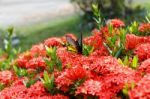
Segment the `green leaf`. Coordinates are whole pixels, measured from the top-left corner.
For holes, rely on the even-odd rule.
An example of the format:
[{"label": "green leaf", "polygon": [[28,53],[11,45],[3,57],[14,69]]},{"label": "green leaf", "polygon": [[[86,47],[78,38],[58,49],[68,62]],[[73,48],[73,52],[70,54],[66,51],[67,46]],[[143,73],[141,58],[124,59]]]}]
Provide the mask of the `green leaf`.
[{"label": "green leaf", "polygon": [[135,56],[133,58],[131,67],[134,69],[136,69],[138,65],[138,58],[139,57]]},{"label": "green leaf", "polygon": [[51,56],[52,51],[53,53],[52,47],[50,48],[46,46],[45,46],[47,54],[50,56]]},{"label": "green leaf", "polygon": [[17,75],[17,76],[22,77],[23,76],[27,76],[28,74],[27,70],[26,69],[18,68],[17,66],[13,66],[13,68],[15,72]]},{"label": "green leaf", "polygon": [[150,23],[150,20],[147,16],[145,17],[147,22]]},{"label": "green leaf", "polygon": [[[76,89],[85,82],[86,78],[82,78],[84,79],[80,79],[74,82],[75,83],[71,86],[70,87],[70,91],[69,89],[70,93],[71,94],[75,94]],[[93,98],[92,97],[92,99],[93,99]]]},{"label": "green leaf", "polygon": [[14,65],[13,68],[16,74],[18,74],[19,70],[18,70],[17,66]]},{"label": "green leaf", "polygon": [[9,36],[12,36],[14,28],[13,27],[9,27],[7,30],[9,34]]},{"label": "green leaf", "polygon": [[120,31],[120,42],[123,46],[124,47],[126,39],[126,35],[127,31],[124,29],[120,29],[121,33]]},{"label": "green leaf", "polygon": [[124,65],[121,59],[119,57],[118,62],[122,65]]},{"label": "green leaf", "polygon": [[91,54],[93,52],[94,48],[93,46],[85,45],[83,45],[83,55],[87,56]]},{"label": "green leaf", "polygon": [[111,41],[113,45],[115,45],[117,38],[117,36],[113,36],[115,37],[111,37]]},{"label": "green leaf", "polygon": [[108,26],[108,30],[110,34],[112,34],[113,28],[113,27],[110,23]]},{"label": "green leaf", "polygon": [[11,68],[10,63],[11,65],[11,60],[10,59],[6,59],[5,61],[0,62],[0,70],[9,70]]},{"label": "green leaf", "polygon": [[53,74],[50,78],[47,71],[44,71],[44,78],[43,79],[41,78],[42,83],[43,83],[45,88],[51,93],[53,94],[54,90],[53,91],[54,87],[54,76]]},{"label": "green leaf", "polygon": [[93,12],[95,16],[100,16],[98,15],[99,9],[98,8],[98,4],[92,4],[92,6]]},{"label": "green leaf", "polygon": [[125,84],[125,86],[122,90],[123,94],[126,96],[128,96],[129,87],[128,84]]},{"label": "green leaf", "polygon": [[50,60],[46,58],[47,59],[44,59],[46,63],[48,66],[48,68],[49,72],[53,72],[54,70],[54,65],[55,65],[53,61],[50,61]]},{"label": "green leaf", "polygon": [[2,83],[0,83],[0,91],[4,89],[5,87],[6,86]]},{"label": "green leaf", "polygon": [[49,82],[50,80],[49,76],[47,71],[44,71],[44,80],[45,82]]},{"label": "green leaf", "polygon": [[57,68],[60,72],[62,69],[62,63],[60,59],[58,58],[57,57],[56,64]]},{"label": "green leaf", "polygon": [[54,60],[58,59],[57,58],[56,51],[56,47],[53,47],[52,49],[51,58]]},{"label": "green leaf", "polygon": [[99,30],[102,24],[102,21],[101,14],[98,4],[92,4],[92,11],[94,15],[93,19],[94,19],[97,24],[97,28],[98,26]]},{"label": "green leaf", "polygon": [[28,80],[30,81],[23,80],[23,84],[28,88],[30,88],[31,85],[35,84],[37,80],[33,79]]},{"label": "green leaf", "polygon": [[54,60],[56,60],[56,47],[50,47],[50,48],[46,46],[45,46],[48,56],[49,56]]},{"label": "green leaf", "polygon": [[147,14],[145,18],[148,23],[150,23],[150,12],[147,12]]},{"label": "green leaf", "polygon": [[138,28],[139,24],[135,21],[130,24],[132,25],[128,27],[129,34],[130,33],[134,33],[132,34],[139,35],[140,34],[138,30]]},{"label": "green leaf", "polygon": [[123,63],[125,65],[129,65],[129,60],[128,56],[125,56]]},{"label": "green leaf", "polygon": [[47,59],[45,59],[46,64],[49,66],[50,73],[51,72],[55,71],[54,70],[54,66],[56,66],[58,70],[62,70],[62,64],[60,58],[59,60],[59,56],[58,58],[57,55],[56,51],[57,51],[56,47],[49,47],[51,48],[46,47],[46,50],[48,54],[51,58],[51,61],[50,61]]},{"label": "green leaf", "polygon": [[121,46],[117,52],[116,51],[115,57],[118,58],[120,56],[123,49]]}]

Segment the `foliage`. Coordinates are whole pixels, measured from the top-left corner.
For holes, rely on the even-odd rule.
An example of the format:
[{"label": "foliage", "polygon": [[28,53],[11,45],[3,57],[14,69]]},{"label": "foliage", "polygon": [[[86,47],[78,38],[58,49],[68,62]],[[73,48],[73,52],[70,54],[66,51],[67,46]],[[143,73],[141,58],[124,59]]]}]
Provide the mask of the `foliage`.
[{"label": "foliage", "polygon": [[54,88],[54,75],[53,75],[50,77],[49,78],[48,72],[44,71],[44,78],[42,79],[41,77],[41,80],[43,83],[46,89],[52,94],[53,94]]},{"label": "foliage", "polygon": [[[147,99],[150,92],[150,90],[148,90],[150,81],[150,40],[149,36],[150,30],[150,23],[146,23],[140,24],[135,21],[131,25],[127,26],[122,20],[118,19],[112,19],[106,22],[102,19],[98,9],[96,5],[92,5],[95,12],[95,20],[98,27],[92,31],[92,36],[84,37],[80,31],[79,38],[72,34],[67,34],[62,37],[51,37],[39,44],[35,45],[29,50],[21,54],[17,54],[17,58],[15,58],[16,54],[13,54],[11,44],[11,36],[9,36],[8,43],[6,43],[6,50],[0,52],[4,59],[1,63],[3,64],[0,73],[0,97],[5,97],[9,99],[14,98],[16,99],[21,98],[30,99],[28,98],[38,99],[39,97],[42,99],[48,98],[53,99],[59,99],[57,98],[65,99],[72,98],[78,99],[89,98],[94,99],[98,98],[102,99],[121,98],[121,99],[128,98],[143,98]],[[4,64],[6,59],[9,64],[9,68]],[[13,56],[5,58],[3,53]],[[9,33],[12,34],[12,29],[8,29]]]},{"label": "foliage", "polygon": [[47,53],[51,58],[50,62],[48,59],[45,59],[46,62],[49,67],[49,69],[52,73],[54,69],[54,67],[55,65],[57,69],[61,71],[62,69],[62,64],[60,59],[58,58],[60,57],[57,57],[56,53],[57,55],[56,51],[56,47],[53,48],[53,47],[48,48],[46,45],[46,49]]},{"label": "foliage", "polygon": [[[97,13],[93,13],[93,8],[92,4],[97,4],[98,6],[99,11],[100,9],[101,14],[100,16],[104,18],[105,18],[105,20],[114,18],[119,17],[117,18],[122,18],[126,19],[127,22],[131,22],[129,21],[133,19],[138,19],[138,21],[140,17],[142,17],[139,13],[145,12],[144,11],[144,9],[139,6],[138,6],[134,8],[131,6],[132,0],[71,0],[71,1],[76,3],[84,13],[85,13],[83,17],[85,18],[82,18],[86,20],[90,23],[94,21],[93,20],[92,16],[93,16]],[[97,12],[96,10],[95,12]]]},{"label": "foliage", "polygon": [[17,66],[13,66],[14,71],[18,77],[27,76],[28,74],[27,70],[26,69],[18,68]]},{"label": "foliage", "polygon": [[9,27],[6,32],[6,34],[4,40],[4,49],[0,48],[0,70],[6,70],[11,69],[12,62],[14,58],[18,55],[19,52],[20,54],[20,48],[17,49],[13,48],[12,41],[13,35],[13,31],[14,33],[13,27]]}]

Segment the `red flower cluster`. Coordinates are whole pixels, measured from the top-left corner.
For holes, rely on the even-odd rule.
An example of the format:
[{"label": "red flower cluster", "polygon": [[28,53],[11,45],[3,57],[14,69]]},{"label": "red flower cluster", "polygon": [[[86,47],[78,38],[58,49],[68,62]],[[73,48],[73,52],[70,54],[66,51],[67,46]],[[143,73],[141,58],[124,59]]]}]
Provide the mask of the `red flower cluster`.
[{"label": "red flower cluster", "polygon": [[137,56],[138,56],[139,60],[143,61],[144,60],[150,58],[150,43],[144,43],[146,44],[142,44],[138,46],[137,47],[134,52]]},{"label": "red flower cluster", "polygon": [[150,31],[150,23],[143,23],[145,24],[141,24],[138,29],[139,31],[145,33],[149,33]]},{"label": "red flower cluster", "polygon": [[7,70],[5,71],[1,71],[0,74],[0,83],[2,83],[6,85],[10,84],[14,79],[15,81],[15,78],[12,72]]},{"label": "red flower cluster", "polygon": [[109,24],[116,28],[123,27],[125,26],[125,24],[122,20],[118,19],[110,19],[112,20],[108,20],[107,24],[109,25]]},{"label": "red flower cluster", "polygon": [[79,66],[75,66],[75,67],[70,68],[60,74],[56,79],[56,83],[58,88],[61,88],[61,90],[66,91],[68,91],[70,85],[74,83],[76,81],[86,78],[87,75],[85,74],[87,74],[86,71],[86,70]]},{"label": "red flower cluster", "polygon": [[6,88],[2,91],[0,93],[0,98],[3,99],[21,99],[19,98],[24,99],[68,99],[66,96],[60,95],[59,94],[55,96],[56,95],[52,96],[49,94],[48,94],[43,85],[40,81],[37,82],[29,88],[27,88],[23,85],[23,81],[21,80],[19,80],[15,82],[10,88]]},{"label": "red flower cluster", "polygon": [[105,57],[102,57],[95,59],[94,63],[90,65],[90,69],[95,72],[99,74],[109,74],[107,73],[114,72],[115,70],[119,71],[115,68],[121,67],[118,62],[117,59],[114,58],[110,56],[106,57],[108,56],[103,56]]},{"label": "red flower cluster", "polygon": [[[108,51],[107,50],[104,46],[103,44],[103,40],[101,36],[100,32],[97,31],[99,30],[94,30],[93,33],[94,35],[86,38],[84,39],[84,43],[88,45],[93,46],[95,51],[92,53],[92,54],[96,56],[99,55],[100,56],[104,56],[108,55]],[[95,55],[95,54],[96,54],[97,55]]]},{"label": "red flower cluster", "polygon": [[101,88],[103,83],[95,80],[90,79],[90,80],[85,81],[83,85],[79,87],[78,88],[76,92],[78,94],[82,94],[80,93],[88,95],[86,94],[91,95],[96,96],[94,95],[98,96],[100,91],[102,88]]},{"label": "red flower cluster", "polygon": [[19,58],[15,61],[17,61],[17,65],[20,67],[27,68],[31,68],[35,69],[40,68],[44,69],[46,66],[46,64],[43,57],[39,56],[40,57],[30,58],[29,59],[27,58],[23,55],[24,56],[19,56]]},{"label": "red flower cluster", "polygon": [[137,36],[133,34],[127,34],[126,37],[126,49],[134,49],[139,45],[145,43],[150,43],[150,37],[146,36],[148,37],[143,37]]},{"label": "red flower cluster", "polygon": [[[109,99],[121,97],[120,94],[125,95],[121,93],[125,86],[125,85],[129,85],[128,92],[129,90],[129,97],[132,99],[139,99],[143,98],[148,99],[150,92],[150,59],[150,36],[137,36],[133,34],[126,34],[126,42],[121,45],[127,49],[122,49],[119,57],[120,59],[115,58],[108,52],[113,52],[118,51],[119,43],[117,43],[122,41],[121,32],[119,27],[125,27],[125,23],[118,19],[114,19],[107,22],[113,26],[112,31],[109,31],[109,26],[107,25],[101,28],[101,30],[94,30],[92,36],[87,37],[83,39],[83,51],[90,51],[89,55],[87,56],[68,50],[68,47],[73,47],[68,45],[68,43],[65,37],[59,38],[55,37],[47,39],[42,43],[35,45],[28,51],[24,53],[19,55],[15,62],[18,67],[27,69],[28,75],[20,79],[18,76],[17,80],[14,78],[13,71],[0,71],[0,82],[4,84],[9,84],[9,88],[8,86],[0,92],[0,99],[21,99],[19,98],[28,99],[58,99],[81,98],[96,97],[102,99]],[[45,46],[50,47],[56,47],[56,52],[54,57],[48,55]],[[28,88],[26,87],[23,82],[25,78],[37,81]],[[139,59],[138,63],[134,63],[130,64],[130,59],[132,59],[133,55],[137,55]],[[66,34],[71,38],[76,41],[78,39],[72,34]],[[145,31],[142,27],[146,28],[147,32],[148,27],[144,26],[140,26],[138,30],[142,32],[141,30]],[[135,70],[129,67],[136,64],[140,65],[135,69]],[[46,89],[52,86],[53,92]],[[62,70],[58,69],[62,62]],[[130,88],[134,82],[135,86],[134,88]],[[118,39],[112,38],[116,35],[117,38]],[[49,77],[51,75],[55,75],[53,80],[53,76]],[[92,51],[91,51],[90,47],[93,47]],[[49,53],[53,50],[49,49]],[[130,55],[129,56],[127,52],[129,51]],[[130,51],[134,52],[131,55]],[[38,80],[41,78],[42,82]],[[110,43],[108,39],[108,38],[110,38]],[[130,66],[124,66],[128,64]],[[50,85],[45,85],[48,83]],[[57,57],[55,61],[55,57]],[[63,95],[69,96],[67,97]],[[111,40],[113,43],[112,45]]]},{"label": "red flower cluster", "polygon": [[136,87],[132,90],[129,92],[129,95],[130,99],[149,99],[150,97],[150,74],[148,74],[144,76],[140,81],[136,83]]},{"label": "red flower cluster", "polygon": [[16,64],[21,67],[24,67],[25,69],[26,65],[26,64],[32,57],[30,54],[30,52],[25,52],[27,53],[20,54],[19,56],[16,60]]},{"label": "red flower cluster", "polygon": [[[94,47],[95,49],[99,49],[103,47],[103,43],[101,35],[98,33],[94,33],[94,35],[89,37],[85,39],[84,38],[84,43]],[[96,30],[95,29],[95,31],[96,31]]]},{"label": "red flower cluster", "polygon": [[36,45],[32,47],[30,52],[25,53],[19,56],[19,57],[16,61],[16,62],[19,67],[28,68],[35,68],[33,69],[39,68],[43,68],[44,70],[46,63],[45,65],[44,57],[40,57],[42,56],[46,56],[46,50],[42,48],[42,45]]},{"label": "red flower cluster", "polygon": [[47,47],[54,46],[61,46],[61,44],[62,40],[60,38],[54,37],[52,38],[50,38],[44,41],[44,45],[49,46]]},{"label": "red flower cluster", "polygon": [[105,57],[107,56],[104,57],[96,58],[93,63],[91,63],[89,68],[91,71],[92,72],[88,74],[88,80],[87,80],[79,87],[77,89],[76,93],[79,94],[83,94],[88,96],[92,95],[94,96],[98,96],[100,98],[105,99],[109,99],[116,96],[117,94],[123,87],[126,83],[131,84],[129,83],[135,82],[140,80],[141,78],[140,74],[135,72],[135,71],[129,68],[121,66],[115,58],[109,56]]},{"label": "red flower cluster", "polygon": [[40,68],[45,69],[46,68],[46,64],[43,57],[36,57],[38,58],[33,58],[26,63],[26,68],[35,68],[33,69]]},{"label": "red flower cluster", "polygon": [[[88,96],[96,96],[100,98],[101,99],[110,99],[118,95],[117,94],[122,88],[123,90],[123,86],[127,83],[132,82],[132,77],[128,78],[127,79],[127,75],[123,74],[113,74],[109,75],[103,76],[98,79],[89,79],[84,82],[81,86],[77,88],[76,94],[82,94]],[[128,80],[128,82],[125,81]]]},{"label": "red flower cluster", "polygon": [[150,58],[142,62],[138,69],[140,72],[145,74],[146,73],[150,73]]},{"label": "red flower cluster", "polygon": [[45,48],[43,44],[40,44],[32,46],[31,50],[30,48],[31,56],[35,57],[33,56],[46,56],[46,52]]}]

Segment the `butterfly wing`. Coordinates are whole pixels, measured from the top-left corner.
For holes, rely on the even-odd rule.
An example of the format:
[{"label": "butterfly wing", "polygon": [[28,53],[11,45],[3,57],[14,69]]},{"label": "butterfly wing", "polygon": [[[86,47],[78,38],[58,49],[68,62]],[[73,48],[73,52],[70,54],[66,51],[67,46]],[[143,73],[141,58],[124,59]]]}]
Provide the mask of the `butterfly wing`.
[{"label": "butterfly wing", "polygon": [[77,52],[77,50],[76,46],[78,45],[76,41],[72,38],[70,36],[66,35],[66,39],[67,41],[70,45],[67,46],[67,48],[68,50],[73,52]]},{"label": "butterfly wing", "polygon": [[69,44],[73,46],[68,46],[68,49],[72,51],[75,51],[79,53],[82,53],[82,34],[81,32],[80,39],[79,37],[77,41],[75,40],[70,36],[66,35],[66,39]]},{"label": "butterfly wing", "polygon": [[80,35],[77,41],[78,43],[78,44],[77,48],[79,53],[82,53],[83,41],[82,43],[83,39],[83,36],[81,31],[80,34]]}]

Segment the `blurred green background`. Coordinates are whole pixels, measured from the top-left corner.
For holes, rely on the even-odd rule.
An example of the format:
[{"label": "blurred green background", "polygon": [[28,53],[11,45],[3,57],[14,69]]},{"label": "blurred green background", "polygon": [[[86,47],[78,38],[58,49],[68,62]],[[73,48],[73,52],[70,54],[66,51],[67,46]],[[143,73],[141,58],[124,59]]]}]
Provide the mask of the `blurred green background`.
[{"label": "blurred green background", "polygon": [[[48,14],[48,17],[53,16],[51,19],[46,18],[46,16],[44,20],[38,22],[34,22],[31,24],[21,24],[14,25],[15,33],[14,37],[15,36],[19,41],[19,45],[22,49],[23,51],[29,49],[33,44],[37,44],[50,37],[55,36],[62,36],[66,33],[73,33],[77,35],[79,34],[77,33],[83,32],[84,36],[90,35],[90,31],[95,27],[93,23],[91,4],[92,3],[98,3],[102,14],[105,19],[106,20],[110,18],[119,18],[123,19],[128,25],[133,20],[139,20],[139,21],[143,19],[148,11],[150,11],[150,0],[57,0],[53,0],[49,1],[49,0],[42,1],[38,0],[43,3],[43,2],[49,2],[53,5],[51,5],[52,9],[57,9],[57,5],[55,8],[54,2],[55,3],[59,5],[63,5],[63,1],[65,2],[63,7],[65,8],[64,12],[65,14],[63,15],[59,15],[59,14],[55,16],[54,15],[53,13]],[[6,34],[5,30],[10,25],[4,26],[6,27],[1,26],[0,41],[0,46],[3,47],[3,38],[5,38],[5,34]],[[38,2],[38,1],[32,0],[31,1],[28,3],[28,6]],[[71,9],[76,9],[71,12],[72,13],[67,14],[66,13],[70,7],[71,4]],[[6,0],[4,3],[5,6],[0,7],[4,7],[9,4]],[[43,9],[48,9],[43,7],[45,7],[44,5],[39,7]],[[51,12],[57,12],[57,10],[52,10]],[[24,23],[26,23],[31,20],[26,21],[25,19]],[[63,13],[63,11],[60,11],[57,13]],[[35,14],[35,16],[37,16],[40,18],[39,16]],[[38,10],[36,7],[35,11]],[[40,3],[37,6],[38,8]],[[69,4],[69,7],[66,5]],[[27,6],[27,5],[23,5],[23,6]],[[25,4],[24,2],[21,3]],[[16,6],[19,6],[19,2],[18,5]],[[47,4],[46,6],[48,6],[48,3]],[[30,3],[32,1],[34,2]],[[48,13],[50,13],[49,12],[45,12]],[[14,2],[13,5],[15,4]],[[31,7],[33,10],[32,6]],[[40,10],[43,11],[45,10]],[[7,16],[10,17],[12,16]]]}]

